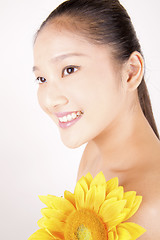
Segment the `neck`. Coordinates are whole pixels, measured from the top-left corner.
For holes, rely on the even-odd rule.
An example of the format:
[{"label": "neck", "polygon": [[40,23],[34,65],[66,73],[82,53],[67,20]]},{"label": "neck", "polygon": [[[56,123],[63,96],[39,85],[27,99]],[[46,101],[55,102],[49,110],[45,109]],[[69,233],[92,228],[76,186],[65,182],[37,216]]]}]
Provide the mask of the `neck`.
[{"label": "neck", "polygon": [[147,151],[151,153],[151,148],[159,143],[159,141],[148,122],[144,115],[140,106],[141,105],[137,103],[137,104],[133,111],[131,112],[126,111],[121,113],[116,119],[93,140],[97,147],[100,153],[101,159],[101,164],[111,171],[116,172],[125,172],[131,169],[136,168],[141,165],[142,167],[149,158],[151,162],[153,160],[148,157]]}]

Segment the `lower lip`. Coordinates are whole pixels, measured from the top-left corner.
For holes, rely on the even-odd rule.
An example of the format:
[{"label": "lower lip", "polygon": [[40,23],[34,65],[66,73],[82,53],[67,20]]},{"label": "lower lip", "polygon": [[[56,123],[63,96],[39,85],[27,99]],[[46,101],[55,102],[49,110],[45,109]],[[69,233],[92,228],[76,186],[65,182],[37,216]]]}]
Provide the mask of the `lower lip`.
[{"label": "lower lip", "polygon": [[60,122],[59,120],[59,126],[62,128],[66,128],[71,126],[77,122],[82,116],[81,114],[80,116],[68,122]]}]

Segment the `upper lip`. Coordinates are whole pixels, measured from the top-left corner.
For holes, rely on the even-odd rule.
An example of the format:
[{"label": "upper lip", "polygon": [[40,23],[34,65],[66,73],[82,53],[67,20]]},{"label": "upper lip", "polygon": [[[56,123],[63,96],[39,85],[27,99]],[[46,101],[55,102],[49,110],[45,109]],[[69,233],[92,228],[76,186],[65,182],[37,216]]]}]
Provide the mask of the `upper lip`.
[{"label": "upper lip", "polygon": [[65,112],[53,113],[58,117],[62,117],[67,115],[70,114],[80,112],[78,111],[73,111],[71,112]]}]

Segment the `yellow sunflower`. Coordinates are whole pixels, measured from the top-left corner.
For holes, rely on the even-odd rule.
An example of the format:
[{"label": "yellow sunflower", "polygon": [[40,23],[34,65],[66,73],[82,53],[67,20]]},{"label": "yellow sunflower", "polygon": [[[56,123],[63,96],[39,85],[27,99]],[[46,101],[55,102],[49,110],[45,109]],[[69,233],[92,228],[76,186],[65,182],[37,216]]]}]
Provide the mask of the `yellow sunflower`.
[{"label": "yellow sunflower", "polygon": [[28,240],[59,240],[63,239],[68,240],[135,240],[147,230],[135,223],[129,222],[124,222],[132,216],[138,209],[142,200],[142,196],[137,196],[135,191],[124,192],[123,186],[118,186],[118,177],[113,178],[106,182],[106,180],[102,172],[101,172],[93,179],[90,173],[80,179],[77,183],[73,194],[68,191],[64,191],[64,198],[51,195],[43,196],[39,196],[40,200],[48,207],[41,210],[43,217],[37,222],[40,229],[30,236]]}]

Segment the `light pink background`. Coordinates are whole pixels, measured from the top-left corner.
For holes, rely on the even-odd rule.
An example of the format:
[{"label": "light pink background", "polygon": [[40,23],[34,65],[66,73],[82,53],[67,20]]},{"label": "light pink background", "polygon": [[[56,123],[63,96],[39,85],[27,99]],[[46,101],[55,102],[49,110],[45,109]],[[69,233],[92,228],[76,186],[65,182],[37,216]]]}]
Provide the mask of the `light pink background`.
[{"label": "light pink background", "polygon": [[[76,181],[76,176],[81,155],[85,147],[85,144],[77,149],[69,149],[62,144],[57,127],[52,121],[40,108],[38,104],[36,95],[37,87],[34,83],[34,76],[31,71],[33,63],[32,52],[32,44],[33,36],[41,23],[56,6],[63,1],[53,0],[13,0],[1,0],[0,3],[0,124],[0,207],[0,239],[9,240],[27,240],[30,235],[39,228],[36,223],[41,217],[40,209],[45,206],[38,200],[38,195],[54,194],[52,195],[62,196],[65,189],[73,191]],[[146,81],[151,97],[152,105],[159,131],[160,131],[160,33],[159,29],[160,23],[160,1],[156,0],[152,1],[148,0],[121,0],[128,11],[131,17],[140,40],[146,61]]]}]

